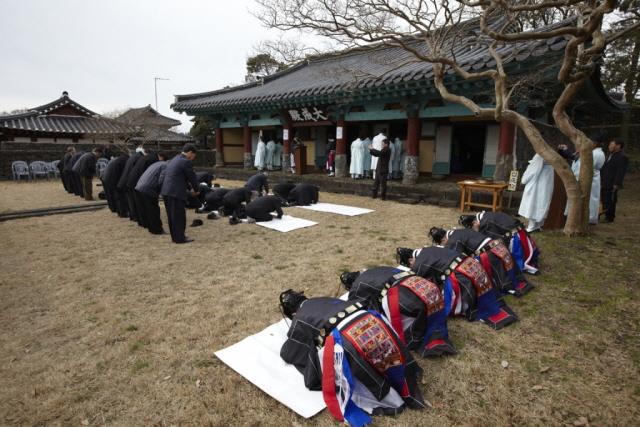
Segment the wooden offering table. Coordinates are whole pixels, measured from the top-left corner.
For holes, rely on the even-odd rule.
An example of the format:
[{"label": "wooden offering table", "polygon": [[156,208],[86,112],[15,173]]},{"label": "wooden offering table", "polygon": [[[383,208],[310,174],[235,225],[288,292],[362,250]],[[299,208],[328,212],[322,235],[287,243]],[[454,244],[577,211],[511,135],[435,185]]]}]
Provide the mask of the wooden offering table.
[{"label": "wooden offering table", "polygon": [[[460,208],[462,212],[469,210],[471,210],[471,206],[487,208],[491,208],[493,212],[500,211],[502,207],[502,192],[508,187],[508,183],[496,183],[483,181],[465,180],[457,183],[461,192],[461,199]],[[486,204],[472,201],[472,195],[474,191],[488,193],[492,193],[492,204]]]}]

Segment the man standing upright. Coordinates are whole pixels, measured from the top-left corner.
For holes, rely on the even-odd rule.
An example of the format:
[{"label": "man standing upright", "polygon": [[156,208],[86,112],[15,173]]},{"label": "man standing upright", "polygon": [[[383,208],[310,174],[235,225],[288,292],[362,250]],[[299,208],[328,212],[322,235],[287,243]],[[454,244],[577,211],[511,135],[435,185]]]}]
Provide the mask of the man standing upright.
[{"label": "man standing upright", "polygon": [[374,184],[372,192],[372,197],[375,199],[378,195],[379,188],[381,192],[381,199],[386,201],[387,182],[389,171],[389,165],[391,154],[389,146],[389,140],[385,137],[382,142],[382,149],[378,150],[370,146],[369,149],[371,155],[377,157],[375,173]]},{"label": "man standing upright", "polygon": [[610,154],[607,158],[601,170],[602,194],[602,199],[605,217],[605,222],[614,222],[617,200],[617,196],[618,190],[622,188],[624,178],[628,165],[628,157],[622,151],[624,147],[624,142],[613,140],[609,144],[609,150]]},{"label": "man standing upright", "polygon": [[82,190],[82,194],[86,201],[93,201],[92,186],[92,179],[96,172],[96,165],[97,159],[101,157],[103,153],[101,148],[95,148],[92,152],[83,154],[73,166],[73,171],[78,174],[81,180]]},{"label": "man standing upright", "polygon": [[188,243],[194,241],[185,236],[186,220],[186,216],[185,205],[187,197],[187,186],[190,185],[192,189],[191,191],[194,196],[198,195],[199,184],[195,173],[193,169],[192,161],[196,158],[196,147],[192,144],[187,144],[182,148],[182,153],[174,157],[167,165],[161,190],[167,214],[169,227],[173,243]]}]

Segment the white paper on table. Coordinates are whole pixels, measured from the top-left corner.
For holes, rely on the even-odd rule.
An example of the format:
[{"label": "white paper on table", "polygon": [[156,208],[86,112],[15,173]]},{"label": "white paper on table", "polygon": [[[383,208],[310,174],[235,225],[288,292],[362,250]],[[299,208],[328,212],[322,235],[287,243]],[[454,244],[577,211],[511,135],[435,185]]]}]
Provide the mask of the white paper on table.
[{"label": "white paper on table", "polygon": [[214,353],[221,361],[269,395],[303,417],[309,418],[326,408],[321,391],[310,391],[305,387],[303,375],[292,365],[287,364],[280,358],[280,350],[287,337],[288,326],[284,319],[251,336],[231,346]]},{"label": "white paper on table", "polygon": [[331,213],[348,216],[355,216],[364,214],[374,212],[374,210],[343,205],[334,204],[328,203],[319,203],[306,206],[296,206],[303,209],[321,212]]},{"label": "white paper on table", "polygon": [[287,232],[302,228],[313,226],[319,224],[316,222],[300,218],[293,217],[288,215],[284,215],[281,219],[274,218],[273,220],[264,222],[256,222],[257,225],[267,228],[282,232]]}]

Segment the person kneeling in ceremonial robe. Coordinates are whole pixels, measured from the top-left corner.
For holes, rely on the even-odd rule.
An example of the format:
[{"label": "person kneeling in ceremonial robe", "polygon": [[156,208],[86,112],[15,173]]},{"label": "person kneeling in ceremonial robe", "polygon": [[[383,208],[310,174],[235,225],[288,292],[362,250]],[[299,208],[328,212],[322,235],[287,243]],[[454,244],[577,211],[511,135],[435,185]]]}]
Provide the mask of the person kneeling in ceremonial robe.
[{"label": "person kneeling in ceremonial robe", "polygon": [[287,290],[280,295],[280,306],[284,316],[292,320],[286,339],[279,354],[285,362],[293,365],[303,374],[306,387],[311,390],[322,390],[324,400],[332,416],[338,421],[347,423],[352,426],[365,426],[371,422],[370,415],[386,414],[391,415],[397,414],[407,406],[413,409],[422,409],[425,405],[418,384],[422,371],[389,324],[377,312],[365,310],[362,303],[325,297],[307,299],[302,293]]}]

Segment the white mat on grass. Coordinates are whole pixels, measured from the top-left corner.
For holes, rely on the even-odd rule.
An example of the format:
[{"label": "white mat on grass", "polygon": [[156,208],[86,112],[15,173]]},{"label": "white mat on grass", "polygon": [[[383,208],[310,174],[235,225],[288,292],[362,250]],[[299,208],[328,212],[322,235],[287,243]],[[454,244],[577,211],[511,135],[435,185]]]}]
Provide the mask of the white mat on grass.
[{"label": "white mat on grass", "polygon": [[283,319],[260,332],[246,338],[238,343],[214,353],[219,359],[266,393],[298,414],[306,418],[312,417],[326,407],[321,392],[308,390],[304,384],[304,378],[293,365],[286,364],[280,357],[280,350],[286,339],[288,327]]},{"label": "white mat on grass", "polygon": [[345,205],[341,205],[328,203],[318,203],[307,206],[298,206],[299,208],[306,209],[314,211],[322,212],[331,213],[348,216],[355,216],[364,214],[374,212],[374,210],[363,208],[354,207]]},{"label": "white mat on grass", "polygon": [[275,218],[271,221],[263,222],[257,222],[256,224],[263,227],[275,230],[282,232],[287,232],[302,228],[313,226],[319,224],[316,222],[300,218],[293,217],[288,215],[282,215],[284,216],[280,219]]}]

